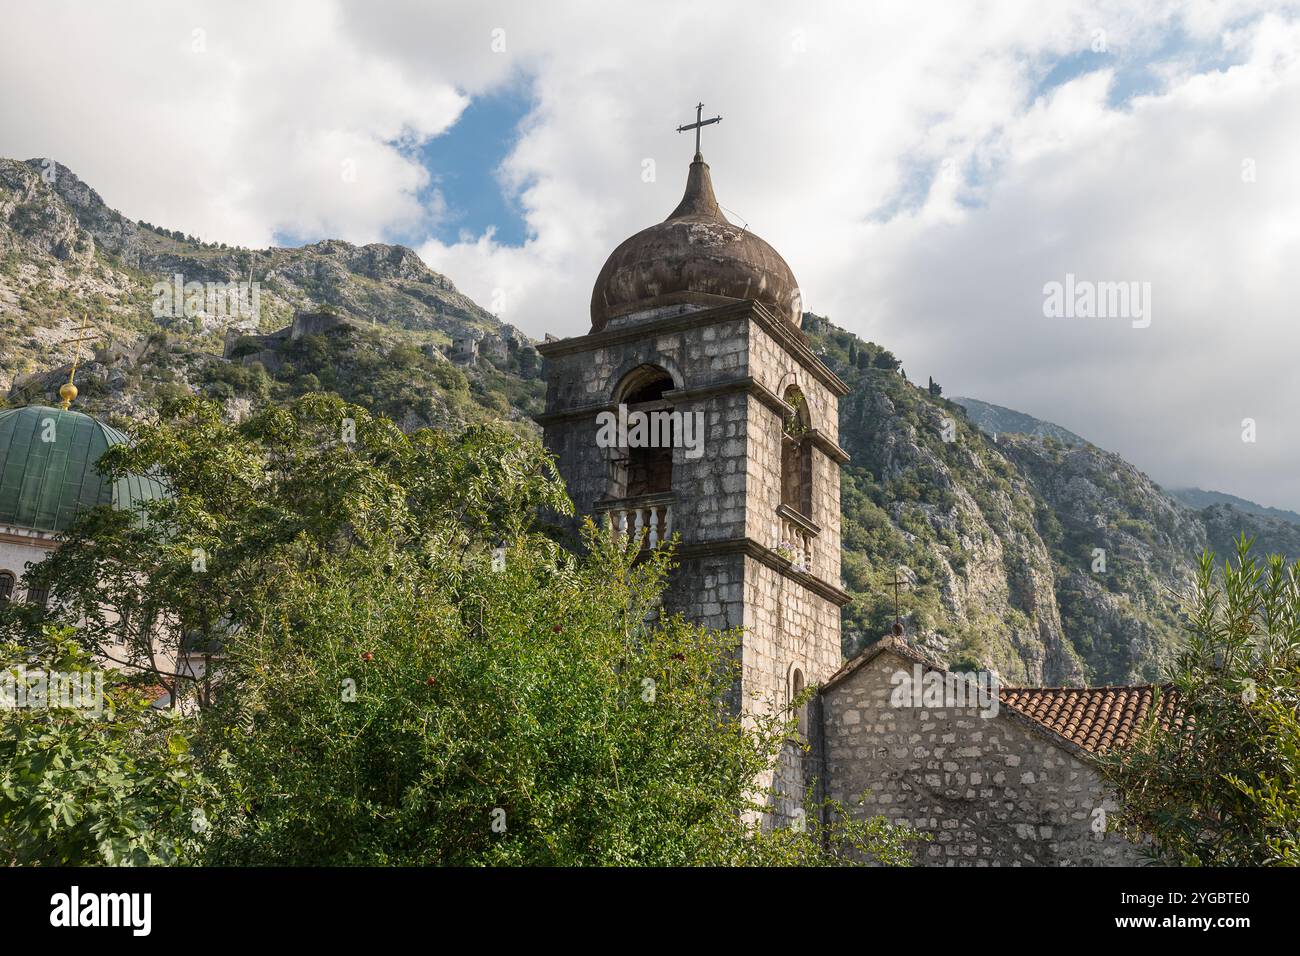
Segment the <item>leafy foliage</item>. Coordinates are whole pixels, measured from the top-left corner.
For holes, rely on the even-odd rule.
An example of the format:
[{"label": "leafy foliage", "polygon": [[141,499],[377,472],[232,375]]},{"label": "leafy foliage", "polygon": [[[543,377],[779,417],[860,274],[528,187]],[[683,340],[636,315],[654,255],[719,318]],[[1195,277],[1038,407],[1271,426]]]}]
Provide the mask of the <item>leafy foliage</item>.
[{"label": "leafy foliage", "polygon": [[[117,672],[104,673],[104,712],[68,708],[6,709],[0,719],[0,864],[105,865],[173,864],[190,858],[200,844],[205,818],[203,807],[212,803],[212,789],[197,769],[184,726],[149,707],[144,695]],[[65,631],[46,630],[42,640],[29,647],[5,645],[0,653],[0,665],[17,680],[34,671],[89,674],[97,670],[93,661]]]},{"label": "leafy foliage", "polygon": [[498,425],[474,426],[455,433],[425,431],[406,436],[389,421],[331,396],[313,395],[285,407],[273,406],[235,426],[224,420],[219,404],[188,398],[164,407],[160,423],[133,425],[132,444],[115,446],[99,459],[106,475],[152,474],[168,485],[171,497],[148,505],[146,522],[104,506],[83,513],[65,535],[64,545],[28,576],[57,596],[49,614],[64,624],[83,623],[78,635],[90,650],[151,671],[180,696],[185,691],[161,664],[160,656],[175,656],[185,640],[209,646],[226,627],[238,622],[251,593],[283,547],[295,541],[308,544],[295,552],[307,564],[337,550],[399,536],[418,540],[434,523],[462,544],[488,526],[503,534],[519,527],[535,510],[567,508],[562,488],[541,447]]},{"label": "leafy foliage", "polygon": [[794,729],[788,713],[745,724],[723,705],[737,676],[736,634],[709,632],[676,619],[654,620],[668,560],[663,552],[642,563],[588,525],[589,555],[577,559],[540,538],[516,540],[496,572],[490,554],[438,550],[418,556],[370,549],[281,580],[230,646],[231,663],[218,712],[228,733],[220,742],[234,757],[226,788],[243,799],[222,817],[210,853],[220,863],[536,865],[806,864],[849,862],[848,849],[889,862],[902,862],[904,835],[883,823],[844,818],[828,828],[845,854],[827,853],[816,821],[807,832],[765,830],[761,824],[766,794],[754,785]]},{"label": "leafy foliage", "polygon": [[1169,692],[1177,695],[1178,724],[1166,728],[1153,718],[1131,747],[1108,758],[1106,770],[1124,804],[1119,829],[1133,837],[1149,836],[1159,856],[1188,865],[1244,866],[1276,864],[1300,865],[1300,618],[1300,564],[1288,569],[1279,555],[1260,565],[1250,554],[1251,542],[1243,537],[1237,541],[1236,560],[1216,572],[1212,554],[1205,554],[1200,567],[1187,644],[1171,672]]}]

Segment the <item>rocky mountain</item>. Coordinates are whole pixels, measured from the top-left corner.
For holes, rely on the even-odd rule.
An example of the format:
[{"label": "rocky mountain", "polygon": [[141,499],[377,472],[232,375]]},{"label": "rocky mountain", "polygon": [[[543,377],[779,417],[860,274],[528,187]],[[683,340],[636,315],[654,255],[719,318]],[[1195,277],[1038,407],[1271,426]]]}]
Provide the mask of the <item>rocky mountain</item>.
[{"label": "rocky mountain", "polygon": [[296,248],[251,249],[208,243],[142,222],[133,222],[105,204],[99,195],[62,164],[35,159],[22,163],[0,159],[0,212],[10,223],[7,248],[23,243],[72,267],[90,265],[97,257],[114,268],[166,281],[179,272],[187,282],[257,281],[261,287],[263,322],[282,326],[296,309],[327,303],[341,312],[365,319],[381,312],[390,323],[408,329],[437,329],[449,334],[469,328],[496,329],[496,319],[459,291],[448,278],[429,269],[410,248],[375,243],[360,247],[342,241],[328,240]]},{"label": "rocky mountain", "polygon": [[[406,247],[380,244],[358,246],[332,239],[297,248],[248,249],[212,243],[122,216],[64,165],[45,160],[0,161],[0,385],[16,403],[50,398],[72,360],[76,329],[89,320],[95,330],[78,377],[83,406],[111,417],[142,416],[175,389],[202,390],[240,404],[330,386],[413,426],[484,417],[523,417],[540,406],[540,362],[527,337],[481,308]],[[301,312],[324,312],[341,319],[339,334],[289,339],[273,371],[236,355],[234,364],[224,358],[238,338],[285,328]]]},{"label": "rocky mountain", "polygon": [[[1235,550],[1234,539],[1240,532],[1255,537],[1259,551],[1287,555],[1292,561],[1300,557],[1300,513],[1263,505],[1231,494],[1190,488],[1161,489],[1170,498],[1199,513],[1199,520],[1204,525],[1210,547],[1218,554],[1230,554]],[[972,423],[994,438],[1016,435],[1051,438],[1070,448],[1082,448],[1092,443],[1061,426],[1018,411],[971,398],[957,397],[951,400],[963,407]]]},{"label": "rocky mountain", "polygon": [[1292,563],[1300,560],[1300,525],[1287,520],[1243,511],[1229,504],[1214,504],[1199,510],[1198,516],[1205,526],[1210,547],[1218,556],[1234,553],[1234,541],[1237,535],[1244,533],[1255,540],[1255,552],[1263,554],[1282,554]]},{"label": "rocky mountain", "polygon": [[1267,506],[1233,495],[1221,492],[1189,487],[1168,490],[1169,494],[1186,505],[1198,510],[1217,505],[1227,505],[1239,511],[1300,526],[1300,514],[1294,511]]},{"label": "rocky mountain", "polygon": [[1067,445],[1080,445],[1088,443],[1083,438],[1063,427],[1005,407],[966,397],[953,397],[951,401],[962,406],[971,422],[991,437],[1006,433],[1028,435],[1036,437],[1050,437]]},{"label": "rocky mountain", "polygon": [[1153,680],[1181,638],[1182,607],[1199,556],[1207,547],[1226,557],[1238,533],[1256,537],[1258,550],[1300,558],[1295,526],[1226,505],[1194,510],[1169,495],[1133,465],[1069,432],[1025,414],[965,398],[948,400],[908,381],[891,354],[816,316],[804,318],[815,352],[852,387],[841,407],[841,443],[853,456],[842,481],[845,586],[856,597],[845,613],[846,652],[854,652],[887,631],[894,618],[893,578],[908,582],[900,599],[909,637],[955,667],[994,667],[1007,682],[1101,684]]},{"label": "rocky mountain", "polygon": [[[1207,546],[1225,553],[1236,533],[1258,535],[1261,548],[1300,558],[1300,529],[1277,515],[1253,513],[1230,501],[1193,507],[1168,495],[1133,466],[1060,427],[975,399],[944,400],[938,390],[911,385],[893,354],[811,314],[804,319],[811,347],[852,387],[841,406],[841,442],[854,457],[843,473],[844,585],[856,598],[845,610],[845,652],[852,654],[888,631],[896,615],[892,581],[902,581],[898,610],[911,640],[957,668],[992,669],[1015,683],[1112,683],[1153,679],[1180,638],[1180,603],[1198,555]],[[94,340],[82,345],[78,405],[111,421],[147,416],[169,396],[196,391],[223,400],[231,416],[308,391],[328,390],[390,416],[407,428],[506,417],[528,430],[545,391],[534,343],[478,306],[405,247],[325,241],[298,248],[245,249],[210,243],[122,216],[64,166],[46,161],[0,161],[0,386],[12,404],[51,400],[72,359],[76,329],[89,320]],[[220,295],[251,282],[232,302]]]}]

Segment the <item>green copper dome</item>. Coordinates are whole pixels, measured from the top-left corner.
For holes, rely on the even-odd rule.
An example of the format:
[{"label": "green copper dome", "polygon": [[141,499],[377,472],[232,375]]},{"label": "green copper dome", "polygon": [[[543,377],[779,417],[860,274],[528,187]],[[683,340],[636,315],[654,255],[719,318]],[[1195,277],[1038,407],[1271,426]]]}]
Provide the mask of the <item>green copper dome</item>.
[{"label": "green copper dome", "polygon": [[166,492],[156,480],[131,476],[109,483],[94,467],[101,454],[111,446],[128,441],[122,433],[80,412],[39,406],[21,408],[0,410],[0,524],[54,533],[67,529],[79,511],[105,503],[119,509],[135,508],[142,502],[164,498]]}]

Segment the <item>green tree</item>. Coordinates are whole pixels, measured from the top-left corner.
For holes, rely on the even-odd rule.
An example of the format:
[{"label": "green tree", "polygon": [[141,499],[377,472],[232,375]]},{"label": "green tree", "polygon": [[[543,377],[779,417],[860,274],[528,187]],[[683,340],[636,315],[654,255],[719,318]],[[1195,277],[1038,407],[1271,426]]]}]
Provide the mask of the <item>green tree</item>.
[{"label": "green tree", "polygon": [[827,864],[867,857],[890,863],[907,861],[906,832],[832,808],[833,823],[823,829],[815,819],[805,832],[763,829],[761,813],[769,796],[755,784],[794,730],[788,711],[745,724],[723,705],[738,675],[737,634],[712,632],[657,615],[669,557],[664,551],[643,562],[588,524],[585,556],[572,556],[540,536],[515,540],[495,571],[493,554],[436,547],[420,555],[376,548],[335,558],[305,574],[275,575],[275,589],[256,602],[255,617],[231,642],[223,696],[208,718],[219,723],[220,749],[233,755],[222,789],[236,797],[218,818],[209,858],[216,863],[535,865]]},{"label": "green tree", "polygon": [[901,363],[892,353],[886,350],[881,350],[875,357],[872,363],[873,367],[880,368],[892,371],[900,368]]},{"label": "green tree", "polygon": [[[134,425],[131,444],[116,446],[101,456],[99,467],[109,478],[148,473],[167,485],[169,498],[147,504],[145,518],[105,506],[83,512],[65,534],[62,547],[28,574],[33,582],[46,585],[56,597],[49,612],[57,622],[80,625],[78,636],[92,652],[157,676],[178,698],[187,694],[186,677],[172,673],[163,661],[176,655],[185,640],[208,645],[241,620],[251,595],[289,546],[304,567],[351,548],[391,541],[419,550],[436,533],[461,543],[488,533],[502,540],[523,527],[540,508],[566,509],[563,488],[543,448],[496,424],[406,436],[391,422],[329,395],[308,395],[285,407],[270,407],[235,426],[223,420],[220,404],[188,397],[164,406],[159,423]],[[9,614],[9,635],[30,631],[30,624]]]},{"label": "green tree", "polygon": [[67,631],[46,630],[39,641],[0,647],[0,667],[6,676],[6,692],[16,695],[20,682],[27,692],[43,685],[48,694],[48,674],[99,674],[103,681],[102,709],[37,706],[17,707],[18,700],[6,701],[0,721],[0,864],[119,865],[172,864],[192,858],[202,840],[206,824],[205,804],[211,806],[213,791],[196,768],[184,725],[151,708],[141,691],[131,686],[120,671],[101,671]]},{"label": "green tree", "polygon": [[1187,865],[1300,865],[1300,608],[1300,564],[1290,568],[1276,554],[1261,565],[1250,555],[1251,543],[1244,536],[1237,541],[1237,556],[1217,573],[1212,553],[1202,556],[1186,647],[1173,668],[1168,689],[1177,717],[1158,706],[1132,746],[1111,756],[1103,765],[1124,804],[1118,827],[1133,838],[1149,837],[1158,856]]}]

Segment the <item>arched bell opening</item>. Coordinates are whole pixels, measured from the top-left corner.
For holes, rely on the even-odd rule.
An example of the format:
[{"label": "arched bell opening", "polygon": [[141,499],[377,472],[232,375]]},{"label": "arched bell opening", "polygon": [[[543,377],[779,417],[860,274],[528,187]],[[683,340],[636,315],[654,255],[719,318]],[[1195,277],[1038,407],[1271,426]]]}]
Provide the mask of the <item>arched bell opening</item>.
[{"label": "arched bell opening", "polygon": [[632,370],[618,383],[613,397],[622,417],[625,408],[628,424],[626,431],[627,443],[619,447],[613,455],[609,496],[613,498],[628,498],[671,493],[673,481],[673,449],[679,441],[676,419],[668,415],[656,416],[656,412],[671,413],[672,405],[662,396],[676,386],[667,370],[653,365],[643,365]]},{"label": "arched bell opening", "polygon": [[806,398],[797,386],[791,385],[782,397],[792,411],[786,415],[783,423],[781,485],[781,503],[808,518],[812,518],[812,464],[811,419]]}]

